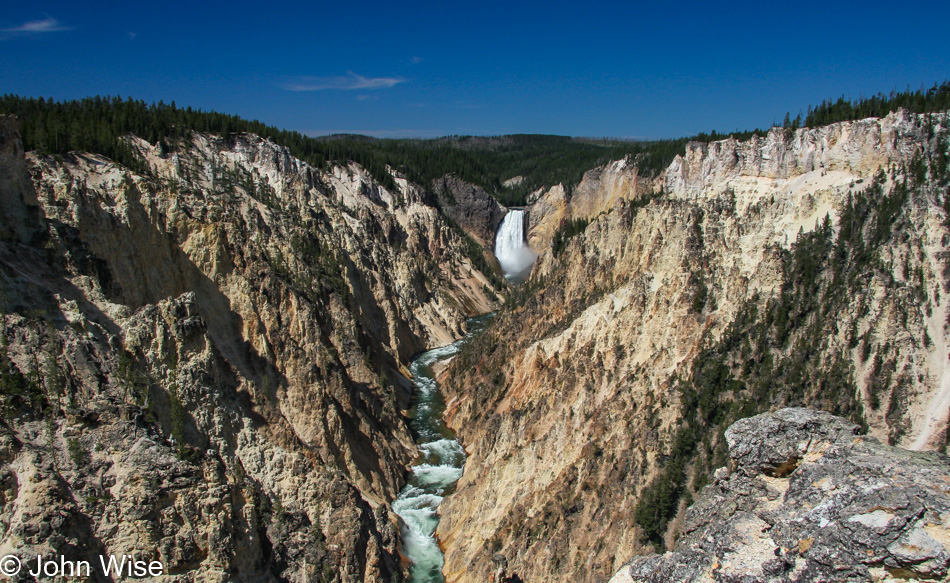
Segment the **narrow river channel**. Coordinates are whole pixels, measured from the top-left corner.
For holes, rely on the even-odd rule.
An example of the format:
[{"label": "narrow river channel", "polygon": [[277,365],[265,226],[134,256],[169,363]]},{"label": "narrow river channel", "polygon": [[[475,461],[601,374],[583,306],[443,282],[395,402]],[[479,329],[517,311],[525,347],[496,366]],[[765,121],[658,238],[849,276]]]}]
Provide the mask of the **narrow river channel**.
[{"label": "narrow river channel", "polygon": [[489,314],[469,319],[469,334],[452,344],[431,350],[420,355],[409,365],[415,387],[411,412],[411,426],[420,454],[412,468],[408,483],[391,506],[402,519],[403,552],[410,562],[410,583],[444,583],[442,568],[445,560],[434,534],[439,520],[438,507],[444,497],[451,494],[463,471],[465,452],[452,430],[447,427],[442,418],[445,408],[445,403],[434,377],[433,366],[439,362],[457,354],[462,347],[486,328],[494,314]]}]

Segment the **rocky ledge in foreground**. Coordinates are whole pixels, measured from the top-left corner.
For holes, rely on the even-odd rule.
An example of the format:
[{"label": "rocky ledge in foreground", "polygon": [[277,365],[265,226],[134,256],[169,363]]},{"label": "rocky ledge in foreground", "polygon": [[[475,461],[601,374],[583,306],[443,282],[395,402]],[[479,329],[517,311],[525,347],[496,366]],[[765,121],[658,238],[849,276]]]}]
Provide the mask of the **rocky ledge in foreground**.
[{"label": "rocky ledge in foreground", "polygon": [[609,583],[654,582],[716,582],[950,581],[950,457],[934,452],[913,452],[881,444],[874,438],[858,435],[858,426],[844,419],[809,409],[785,409],[737,421],[726,433],[734,468],[717,470],[715,483],[703,489],[696,503],[688,509],[681,535],[674,552],[638,558],[621,568]]}]

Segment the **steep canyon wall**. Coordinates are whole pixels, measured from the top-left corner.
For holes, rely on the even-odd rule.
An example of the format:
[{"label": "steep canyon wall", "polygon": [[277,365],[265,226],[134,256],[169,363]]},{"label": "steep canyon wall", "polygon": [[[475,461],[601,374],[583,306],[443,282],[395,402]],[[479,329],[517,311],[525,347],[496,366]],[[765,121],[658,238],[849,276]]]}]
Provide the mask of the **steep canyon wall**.
[{"label": "steep canyon wall", "polygon": [[[689,498],[728,457],[722,430],[735,419],[785,405],[809,405],[852,418],[886,442],[919,448],[945,449],[947,416],[947,305],[946,118],[897,112],[885,117],[796,130],[774,129],[764,138],[691,144],[657,179],[642,178],[633,163],[620,161],[591,172],[570,194],[562,186],[538,194],[530,213],[528,240],[541,255],[529,281],[512,307],[501,312],[487,333],[454,361],[446,379],[450,420],[470,454],[456,494],[445,502],[438,532],[447,549],[445,574],[450,582],[485,581],[500,561],[526,581],[606,581],[625,560],[669,539]],[[576,218],[590,223],[558,249],[551,245],[561,227]]]},{"label": "steep canyon wall", "polygon": [[390,581],[402,576],[396,524],[385,503],[397,495],[415,451],[403,414],[410,400],[405,365],[413,354],[460,337],[467,317],[494,309],[499,300],[487,277],[472,265],[465,242],[415,186],[397,177],[398,191],[387,191],[356,164],[320,171],[292,157],[286,149],[252,135],[210,136],[197,133],[169,148],[123,137],[140,162],[133,171],[94,154],[74,153],[59,158],[24,153],[12,118],[0,119],[0,194],[3,198],[0,252],[3,315],[0,530],[0,552],[55,555],[98,562],[94,555],[130,553],[161,561],[179,580]]}]

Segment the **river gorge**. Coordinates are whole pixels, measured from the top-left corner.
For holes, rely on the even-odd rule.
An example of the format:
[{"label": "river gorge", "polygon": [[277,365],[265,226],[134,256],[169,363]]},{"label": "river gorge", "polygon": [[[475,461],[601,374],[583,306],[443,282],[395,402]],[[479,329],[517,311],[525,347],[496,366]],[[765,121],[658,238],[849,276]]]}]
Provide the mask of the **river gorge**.
[{"label": "river gorge", "polygon": [[410,564],[410,583],[441,583],[444,579],[442,572],[444,560],[435,532],[439,520],[438,508],[445,496],[453,494],[455,484],[462,474],[466,453],[452,430],[448,428],[442,418],[445,408],[445,403],[437,382],[434,368],[454,356],[490,323],[493,313],[468,320],[469,333],[454,343],[425,352],[414,359],[410,366],[414,388],[410,417],[413,436],[418,446],[420,455],[411,468],[409,481],[392,505],[393,511],[400,516],[403,551]]}]

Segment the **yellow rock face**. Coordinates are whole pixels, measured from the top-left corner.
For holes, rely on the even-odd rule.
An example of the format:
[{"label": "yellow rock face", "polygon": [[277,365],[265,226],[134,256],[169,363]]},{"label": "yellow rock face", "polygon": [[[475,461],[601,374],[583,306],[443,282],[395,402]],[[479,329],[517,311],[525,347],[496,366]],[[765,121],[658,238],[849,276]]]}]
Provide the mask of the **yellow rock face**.
[{"label": "yellow rock face", "polygon": [[[439,534],[446,547],[446,572],[453,582],[485,581],[494,553],[505,554],[509,571],[530,582],[607,580],[625,560],[642,550],[633,512],[640,495],[668,454],[680,422],[680,393],[673,390],[677,375],[687,375],[701,348],[720,337],[741,308],[757,296],[761,307],[778,292],[783,272],[783,254],[803,232],[814,230],[827,218],[834,229],[850,194],[864,188],[879,170],[906,162],[929,147],[925,118],[900,112],[891,116],[792,132],[775,129],[766,138],[690,145],[657,180],[645,181],[628,160],[590,172],[570,196],[560,186],[538,194],[529,208],[529,243],[540,255],[532,276],[537,295],[522,306],[498,316],[478,351],[458,357],[446,380],[452,422],[470,454],[457,493],[443,504]],[[900,409],[888,418],[885,408],[864,407],[873,435],[934,447],[946,424],[946,412],[929,414],[940,406],[948,340],[942,323],[948,309],[940,263],[950,238],[938,200],[924,199],[910,203],[908,238],[884,251],[896,267],[906,261],[922,270],[925,295],[940,297],[929,313],[907,302],[886,273],[867,283],[866,293],[843,314],[832,344],[845,346],[850,325],[889,348],[895,369],[908,371]],[[863,361],[856,349],[846,352],[860,399],[867,403],[873,354]],[[559,226],[576,217],[591,220],[585,232],[570,239],[559,258],[551,254],[551,239]],[[704,281],[711,299],[695,307],[696,279]],[[649,193],[659,196],[642,209],[633,203]],[[926,330],[933,344],[922,342]]]}]

